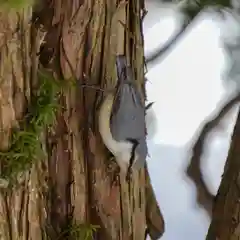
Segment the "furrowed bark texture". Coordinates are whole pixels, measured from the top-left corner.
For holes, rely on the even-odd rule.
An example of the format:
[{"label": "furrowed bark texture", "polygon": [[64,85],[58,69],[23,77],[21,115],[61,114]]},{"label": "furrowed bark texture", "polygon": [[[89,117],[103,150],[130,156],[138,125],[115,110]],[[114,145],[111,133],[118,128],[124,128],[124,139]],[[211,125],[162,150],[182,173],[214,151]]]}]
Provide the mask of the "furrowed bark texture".
[{"label": "furrowed bark texture", "polygon": [[[32,11],[30,7],[17,13],[13,10],[7,11],[0,10],[0,143],[1,151],[7,150],[10,144],[11,128],[18,126],[18,121],[23,117],[23,113],[30,101],[31,90],[30,83],[30,79],[36,78],[36,69],[37,63],[36,52],[32,59],[32,53],[37,50],[36,41],[40,40],[40,35],[35,35],[35,41],[31,41],[31,27],[30,23]],[[30,171],[25,174],[26,181],[22,185],[12,189],[1,189],[0,196],[0,239],[8,240],[9,239],[31,239],[42,239],[43,233],[40,226],[44,223],[45,209],[45,201],[43,195],[45,191],[45,175],[47,171],[41,171],[44,166],[44,162],[39,161]]]},{"label": "furrowed bark texture", "polygon": [[13,189],[1,190],[0,209],[0,239],[8,240],[27,239],[67,239],[60,234],[66,230],[73,221],[77,224],[94,224],[100,226],[95,235],[95,239],[133,239],[140,240],[145,238],[146,228],[153,239],[158,239],[164,232],[164,222],[153,192],[147,171],[133,172],[133,179],[128,185],[121,174],[119,184],[112,185],[112,175],[110,170],[111,156],[103,144],[99,135],[97,124],[99,106],[105,93],[91,88],[83,88],[79,84],[95,85],[106,90],[112,89],[116,84],[115,54],[126,54],[129,63],[133,68],[135,77],[144,100],[145,92],[143,66],[143,43],[141,29],[140,4],[138,0],[127,1],[107,0],[52,0],[41,3],[41,7],[34,11],[32,24],[28,23],[33,15],[30,8],[17,13],[13,11],[9,13],[0,12],[0,142],[1,150],[6,150],[9,145],[10,130],[23,117],[36,86],[38,59],[43,67],[53,74],[56,79],[63,79],[67,81],[77,78],[77,86],[73,88],[68,88],[61,93],[60,102],[62,107],[57,116],[57,122],[52,132],[46,131],[42,133],[41,139],[46,155],[46,159],[40,159],[25,176],[24,184]]},{"label": "furrowed bark texture", "polygon": [[223,240],[236,240],[240,239],[240,181],[240,163],[239,159],[240,153],[240,112],[239,112],[236,123],[233,133],[232,140],[224,170],[224,172],[218,193],[215,199],[213,211],[213,215],[212,219],[206,239],[209,240],[216,240],[214,239]]}]

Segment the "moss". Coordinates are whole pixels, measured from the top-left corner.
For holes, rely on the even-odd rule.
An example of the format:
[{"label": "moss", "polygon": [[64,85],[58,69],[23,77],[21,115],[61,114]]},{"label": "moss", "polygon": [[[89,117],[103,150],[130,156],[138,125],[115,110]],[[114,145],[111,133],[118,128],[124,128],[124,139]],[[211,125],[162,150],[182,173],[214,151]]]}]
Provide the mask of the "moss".
[{"label": "moss", "polygon": [[0,0],[0,7],[3,8],[10,9],[8,8],[12,9],[10,8],[16,9],[20,9],[28,6],[33,5],[34,1],[32,0]]},{"label": "moss", "polygon": [[98,225],[87,224],[83,224],[71,223],[67,228],[67,229],[63,231],[57,239],[57,240],[64,239],[68,238],[66,239],[83,240],[93,240],[94,238],[94,232],[96,232],[99,227]]},{"label": "moss", "polygon": [[12,134],[8,151],[4,152],[0,152],[0,161],[2,165],[1,174],[1,182],[7,183],[12,185],[18,181],[19,176],[27,170],[29,170],[34,162],[38,159],[43,158],[43,152],[40,138],[41,134],[44,130],[49,129],[56,123],[56,114],[60,107],[58,102],[60,94],[63,88],[67,86],[65,83],[69,81],[62,81],[56,80],[50,76],[42,72],[39,72],[39,82],[40,84],[35,96],[32,99],[31,106],[29,106],[27,113],[20,123],[20,128],[16,129],[12,129]]}]

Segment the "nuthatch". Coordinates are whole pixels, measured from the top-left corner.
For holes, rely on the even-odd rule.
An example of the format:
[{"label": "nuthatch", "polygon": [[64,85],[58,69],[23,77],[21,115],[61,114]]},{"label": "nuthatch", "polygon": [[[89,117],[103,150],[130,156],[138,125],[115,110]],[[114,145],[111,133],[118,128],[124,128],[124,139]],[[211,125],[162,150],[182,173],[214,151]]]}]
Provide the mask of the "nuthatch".
[{"label": "nuthatch", "polygon": [[118,82],[116,92],[108,94],[105,98],[101,106],[99,116],[99,131],[105,145],[113,155],[114,155],[119,166],[122,171],[127,174],[131,168],[138,169],[144,166],[147,155],[148,154],[146,138],[145,109],[143,102],[141,101],[141,97],[134,82],[130,68],[127,65],[125,56],[117,56],[117,64]]}]

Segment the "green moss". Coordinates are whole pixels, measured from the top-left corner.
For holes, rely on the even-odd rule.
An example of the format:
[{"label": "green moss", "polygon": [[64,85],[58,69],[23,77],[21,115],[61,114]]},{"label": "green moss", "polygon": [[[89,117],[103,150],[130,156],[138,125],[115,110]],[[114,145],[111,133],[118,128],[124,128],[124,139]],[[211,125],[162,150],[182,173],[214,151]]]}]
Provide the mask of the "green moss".
[{"label": "green moss", "polygon": [[58,240],[65,238],[67,235],[68,239],[81,240],[91,240],[95,239],[93,237],[94,232],[96,232],[99,227],[98,225],[87,224],[83,224],[71,223],[67,229],[63,231],[57,239]]},{"label": "green moss", "polygon": [[0,5],[1,9],[3,7],[8,9],[11,8],[16,9],[20,9],[28,6],[33,5],[34,1],[32,0],[0,0]]},{"label": "green moss", "polygon": [[11,184],[16,183],[18,175],[30,169],[35,160],[43,158],[43,152],[40,137],[42,132],[47,129],[51,128],[55,124],[56,120],[56,114],[60,107],[59,102],[59,95],[63,88],[67,86],[65,83],[68,81],[59,81],[54,79],[50,76],[41,72],[39,74],[39,79],[40,85],[35,96],[33,97],[27,113],[23,120],[21,121],[19,129],[13,129],[12,132],[10,148],[5,152],[0,152],[0,161],[2,165],[1,173],[0,178],[4,180]]}]

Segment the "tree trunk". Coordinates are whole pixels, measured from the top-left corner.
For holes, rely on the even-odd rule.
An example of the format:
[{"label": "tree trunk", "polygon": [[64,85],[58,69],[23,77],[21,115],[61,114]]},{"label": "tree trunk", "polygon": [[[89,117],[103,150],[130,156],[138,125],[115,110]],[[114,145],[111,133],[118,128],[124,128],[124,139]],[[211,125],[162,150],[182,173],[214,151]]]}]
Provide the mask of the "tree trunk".
[{"label": "tree trunk", "polygon": [[239,112],[236,123],[233,133],[232,140],[224,170],[224,172],[219,190],[214,202],[213,215],[209,230],[207,236],[206,240],[235,240],[240,239],[240,223],[239,219],[240,213],[240,179],[239,175],[240,171],[240,163],[239,159],[240,153],[240,112]]},{"label": "tree trunk", "polygon": [[[73,1],[63,0],[52,0],[41,3],[34,11],[29,7],[17,12],[13,10],[0,12],[0,130],[1,164],[0,229],[0,239],[9,240],[26,239],[86,239],[87,234],[93,233],[94,239],[135,239],[140,240],[145,238],[146,229],[153,239],[159,238],[164,232],[164,222],[153,192],[147,171],[143,169],[133,173],[133,177],[129,185],[121,174],[117,185],[112,182],[112,157],[103,144],[99,135],[97,123],[99,106],[105,93],[89,87],[84,87],[80,84],[92,85],[105,90],[112,89],[116,84],[115,54],[125,54],[132,68],[143,98],[145,98],[143,42],[141,27],[141,5],[139,0],[124,1],[112,0],[77,0]],[[64,85],[73,81],[77,83],[70,87]],[[43,71],[47,71],[48,77],[42,75]],[[41,76],[37,73],[41,69]]]}]

